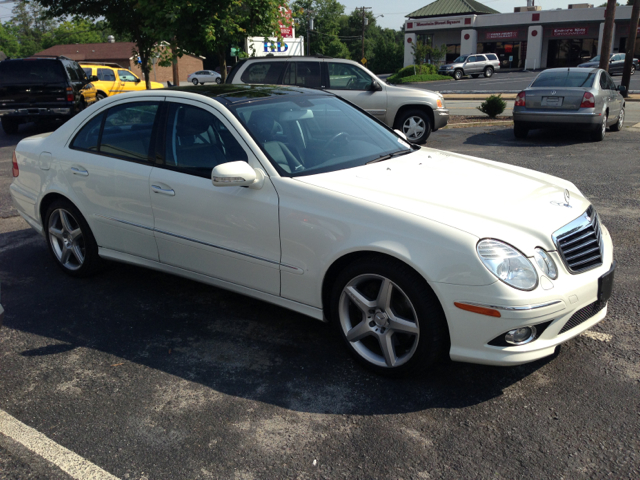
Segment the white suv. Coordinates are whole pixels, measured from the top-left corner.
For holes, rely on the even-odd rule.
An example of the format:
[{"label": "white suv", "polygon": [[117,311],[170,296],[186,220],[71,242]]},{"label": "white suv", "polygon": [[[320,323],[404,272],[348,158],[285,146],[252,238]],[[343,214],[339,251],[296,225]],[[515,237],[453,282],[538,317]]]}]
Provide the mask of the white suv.
[{"label": "white suv", "polygon": [[444,98],[436,92],[387,85],[373,73],[354,61],[323,56],[299,57],[259,57],[242,60],[236,64],[225,82],[232,84],[276,84],[293,85],[326,90],[347,100],[392,128],[401,130],[412,143],[425,143],[431,132],[446,126],[449,118],[449,112],[445,107]]}]

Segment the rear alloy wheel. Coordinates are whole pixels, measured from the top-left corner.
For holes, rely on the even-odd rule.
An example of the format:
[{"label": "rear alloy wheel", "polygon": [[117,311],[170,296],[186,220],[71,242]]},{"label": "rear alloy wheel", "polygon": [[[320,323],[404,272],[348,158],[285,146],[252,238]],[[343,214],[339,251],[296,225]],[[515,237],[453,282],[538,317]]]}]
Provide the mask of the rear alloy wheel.
[{"label": "rear alloy wheel", "polygon": [[422,144],[426,142],[432,130],[432,126],[429,117],[425,112],[418,110],[412,110],[407,112],[403,115],[398,123],[400,130],[406,135],[407,139],[413,143]]},{"label": "rear alloy wheel", "polygon": [[630,75],[634,75],[635,71],[635,67],[636,66],[632,65],[630,71]]},{"label": "rear alloy wheel", "polygon": [[7,135],[17,134],[18,133],[19,125],[18,121],[16,119],[12,119],[4,117],[2,117],[1,120],[2,127],[4,131]]},{"label": "rear alloy wheel", "polygon": [[484,76],[487,78],[491,77],[493,75],[494,71],[493,67],[486,67],[484,71]]},{"label": "rear alloy wheel", "polygon": [[217,84],[221,84],[221,77],[217,77],[215,81],[216,81]]},{"label": "rear alloy wheel", "polygon": [[514,122],[514,136],[519,139],[523,139],[527,137],[529,129],[525,128],[522,124],[518,122]]},{"label": "rear alloy wheel", "polygon": [[625,111],[624,107],[622,107],[619,114],[618,119],[616,123],[610,127],[612,131],[621,131],[624,123]]},{"label": "rear alloy wheel", "polygon": [[97,102],[98,101],[99,101],[107,97],[106,96],[104,93],[100,92],[99,91],[96,95]]},{"label": "rear alloy wheel", "polygon": [[198,83],[199,83],[197,78],[194,78],[192,81],[193,85],[196,85],[197,87]]},{"label": "rear alloy wheel", "polygon": [[405,264],[390,258],[372,256],[350,264],[337,278],[332,292],[331,309],[331,318],[351,353],[359,363],[379,374],[394,377],[401,377],[417,373],[429,367],[445,353],[448,346],[448,333],[444,313],[437,298],[423,278]]},{"label": "rear alloy wheel", "polygon": [[459,69],[458,69],[456,70],[455,71],[453,77],[455,80],[459,80],[461,79],[463,75],[463,71]]},{"label": "rear alloy wheel", "polygon": [[591,140],[596,141],[600,141],[604,140],[606,131],[608,117],[605,113],[602,123],[591,134]]},{"label": "rear alloy wheel", "polygon": [[100,259],[98,255],[98,247],[94,237],[85,219],[76,207],[66,200],[57,200],[49,207],[45,219],[46,233],[49,249],[59,267],[66,273],[75,277],[85,277],[95,272],[100,265]]}]

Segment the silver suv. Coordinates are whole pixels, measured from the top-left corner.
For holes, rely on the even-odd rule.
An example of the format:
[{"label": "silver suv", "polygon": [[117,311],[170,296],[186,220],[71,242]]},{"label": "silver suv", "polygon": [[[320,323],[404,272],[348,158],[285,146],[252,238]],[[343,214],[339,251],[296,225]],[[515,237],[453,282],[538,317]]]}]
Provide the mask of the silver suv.
[{"label": "silver suv", "polygon": [[368,69],[353,61],[322,56],[298,57],[256,57],[242,60],[235,65],[226,80],[227,84],[274,84],[293,85],[326,90],[347,100],[392,128],[400,130],[412,143],[425,143],[431,132],[446,126],[449,118],[449,112],[445,107],[444,98],[437,92],[387,85]]},{"label": "silver suv", "polygon": [[484,77],[491,77],[495,71],[500,69],[500,62],[496,54],[488,53],[490,54],[478,54],[462,55],[449,64],[446,64],[439,67],[438,73],[444,75],[451,75],[455,80],[459,80],[465,75],[469,75],[473,78],[476,78],[480,75],[484,75]]}]

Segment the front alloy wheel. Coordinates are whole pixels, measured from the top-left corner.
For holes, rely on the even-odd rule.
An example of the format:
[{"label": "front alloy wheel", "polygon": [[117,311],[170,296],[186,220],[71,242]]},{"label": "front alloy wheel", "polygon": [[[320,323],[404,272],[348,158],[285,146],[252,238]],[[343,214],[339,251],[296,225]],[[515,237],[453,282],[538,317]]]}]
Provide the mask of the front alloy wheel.
[{"label": "front alloy wheel", "polygon": [[460,80],[462,78],[463,74],[462,70],[458,70],[460,69],[456,70],[455,71],[453,77],[456,80]]},{"label": "front alloy wheel", "polygon": [[400,119],[398,123],[401,131],[406,135],[407,139],[413,143],[422,144],[426,142],[432,130],[431,122],[428,116],[425,112],[418,110],[412,110],[405,113]]}]

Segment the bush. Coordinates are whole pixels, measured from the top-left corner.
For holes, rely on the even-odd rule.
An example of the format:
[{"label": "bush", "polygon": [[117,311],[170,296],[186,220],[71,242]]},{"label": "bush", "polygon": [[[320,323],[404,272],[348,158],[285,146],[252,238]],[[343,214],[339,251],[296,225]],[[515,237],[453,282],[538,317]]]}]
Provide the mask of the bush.
[{"label": "bush", "polygon": [[401,83],[400,79],[411,76],[418,75],[437,75],[437,69],[435,65],[431,64],[424,64],[422,65],[412,65],[402,68],[396,73],[388,78],[389,83]]},{"label": "bush", "polygon": [[507,104],[501,97],[501,95],[491,95],[479,106],[476,108],[480,111],[486,114],[491,118],[495,118],[505,110]]}]

